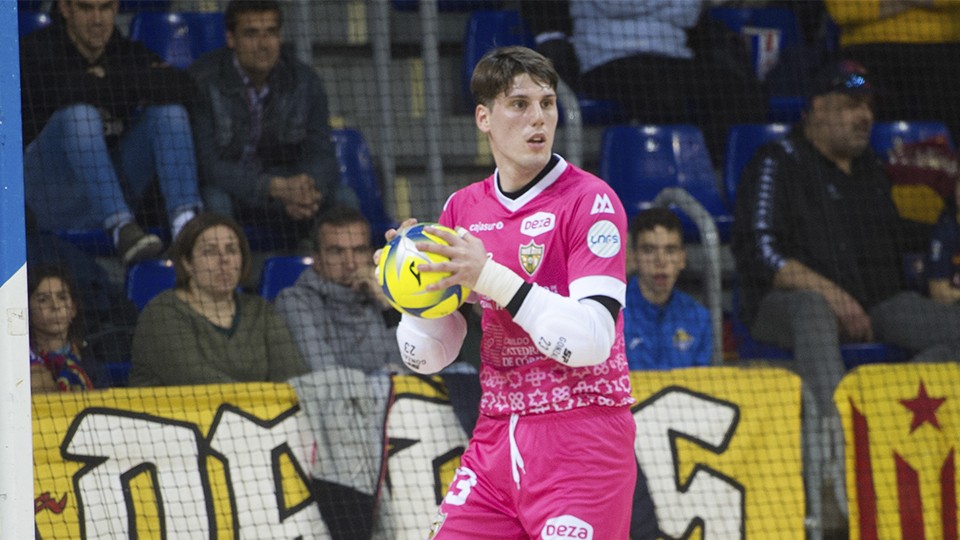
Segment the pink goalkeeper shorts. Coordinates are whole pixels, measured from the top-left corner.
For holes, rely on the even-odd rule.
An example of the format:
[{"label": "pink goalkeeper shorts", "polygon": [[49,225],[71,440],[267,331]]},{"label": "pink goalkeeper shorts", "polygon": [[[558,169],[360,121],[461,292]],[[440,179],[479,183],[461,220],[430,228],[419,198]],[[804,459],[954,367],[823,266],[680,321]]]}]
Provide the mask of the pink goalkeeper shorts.
[{"label": "pink goalkeeper shorts", "polygon": [[435,518],[429,538],[441,540],[524,540],[528,539],[555,540],[571,538],[582,540],[627,540],[636,475],[636,465],[633,451],[636,427],[628,407],[591,406],[564,412],[506,417],[481,416],[461,463]]}]

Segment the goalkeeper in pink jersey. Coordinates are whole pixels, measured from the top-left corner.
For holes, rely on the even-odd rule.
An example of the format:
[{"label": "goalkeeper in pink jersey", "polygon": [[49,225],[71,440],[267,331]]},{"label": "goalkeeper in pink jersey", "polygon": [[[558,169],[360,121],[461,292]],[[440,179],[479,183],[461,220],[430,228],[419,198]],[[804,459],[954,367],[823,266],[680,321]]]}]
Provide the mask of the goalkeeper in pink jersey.
[{"label": "goalkeeper in pink jersey", "polygon": [[[491,176],[454,193],[447,202],[438,222],[459,231],[458,235],[427,229],[450,242],[449,246],[421,244],[418,248],[448,256],[450,261],[422,266],[422,270],[450,272],[450,276],[431,287],[436,289],[458,284],[468,287],[483,308],[480,382],[483,389],[479,421],[433,524],[430,539],[545,539],[564,538],[622,540],[627,538],[636,473],[634,453],[635,425],[630,410],[632,399],[624,346],[621,309],[624,304],[626,217],[621,202],[606,183],[551,152],[558,119],[556,88],[558,77],[549,59],[525,47],[508,47],[490,51],[476,66],[471,83],[477,128],[487,136],[497,167]],[[467,330],[463,315],[456,313],[433,321],[404,315],[397,336],[403,361],[419,373],[435,373],[455,360]]]}]

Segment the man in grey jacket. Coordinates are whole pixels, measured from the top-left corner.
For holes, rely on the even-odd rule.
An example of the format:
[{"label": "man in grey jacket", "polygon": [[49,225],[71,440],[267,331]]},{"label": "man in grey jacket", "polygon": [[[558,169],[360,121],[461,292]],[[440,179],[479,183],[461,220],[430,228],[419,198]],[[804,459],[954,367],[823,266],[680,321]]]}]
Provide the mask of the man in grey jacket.
[{"label": "man in grey jacket", "polygon": [[375,279],[369,225],[363,214],[353,208],[338,206],[322,213],[318,218],[313,229],[313,267],[303,272],[294,285],[280,292],[275,303],[276,309],[286,321],[307,364],[314,370],[333,365],[355,368],[368,373],[384,368],[396,371],[403,370],[396,344],[396,327],[400,317],[387,301]]},{"label": "man in grey jacket", "polygon": [[189,71],[196,81],[199,91],[190,113],[205,199],[211,209],[236,217],[241,223],[268,226],[289,248],[309,234],[309,222],[321,209],[339,202],[356,206],[356,196],[339,182],[339,169],[331,140],[326,96],[319,77],[310,66],[296,59],[290,49],[282,46],[282,16],[279,3],[274,0],[240,1],[232,0],[225,10],[227,46],[205,54],[190,66]]}]

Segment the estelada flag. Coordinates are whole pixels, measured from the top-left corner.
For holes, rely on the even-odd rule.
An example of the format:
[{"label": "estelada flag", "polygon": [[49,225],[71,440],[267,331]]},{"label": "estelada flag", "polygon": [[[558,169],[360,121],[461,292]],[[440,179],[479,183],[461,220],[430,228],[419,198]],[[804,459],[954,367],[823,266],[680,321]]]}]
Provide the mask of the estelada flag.
[{"label": "estelada flag", "polygon": [[850,537],[868,540],[884,538],[937,539],[957,539],[957,489],[956,456],[960,432],[960,366],[952,363],[938,364],[911,364],[862,366],[846,376],[838,387],[834,398],[843,419],[845,443],[846,482],[850,521]]}]

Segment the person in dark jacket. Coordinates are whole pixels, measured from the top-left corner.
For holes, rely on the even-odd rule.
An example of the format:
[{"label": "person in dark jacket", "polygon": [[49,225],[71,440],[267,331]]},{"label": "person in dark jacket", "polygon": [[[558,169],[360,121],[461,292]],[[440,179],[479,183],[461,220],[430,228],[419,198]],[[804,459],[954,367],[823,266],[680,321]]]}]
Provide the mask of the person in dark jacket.
[{"label": "person in dark jacket", "polygon": [[339,185],[339,169],[331,139],[326,96],[319,78],[312,68],[294,57],[291,50],[282,46],[282,15],[277,1],[231,1],[226,8],[227,45],[204,55],[188,68],[200,90],[191,113],[205,199],[211,208],[236,217],[240,223],[266,225],[291,247],[299,240],[309,236],[309,222],[320,210],[338,202],[356,206],[356,198],[350,189]]},{"label": "person in dark jacket", "polygon": [[755,339],[793,349],[796,369],[813,391],[822,415],[834,417],[833,390],[845,373],[839,343],[880,341],[900,346],[920,360],[956,360],[960,335],[960,308],[936,303],[904,287],[902,276],[902,234],[887,175],[870,146],[875,88],[865,68],[851,60],[830,64],[816,77],[803,122],[784,139],[763,145],[745,169],[739,184],[732,246],[742,287],[742,314]]},{"label": "person in dark jacket", "polygon": [[115,26],[119,0],[59,0],[52,14],[52,24],[23,38],[20,51],[22,91],[25,199],[42,230],[102,227],[109,232],[124,264],[159,255],[163,247],[159,236],[145,233],[135,221],[132,210],[157,178],[173,236],[202,206],[198,188],[195,155],[187,112],[183,104],[193,94],[193,84],[187,73],[165,65],[161,58],[139,43],[122,36]]}]

